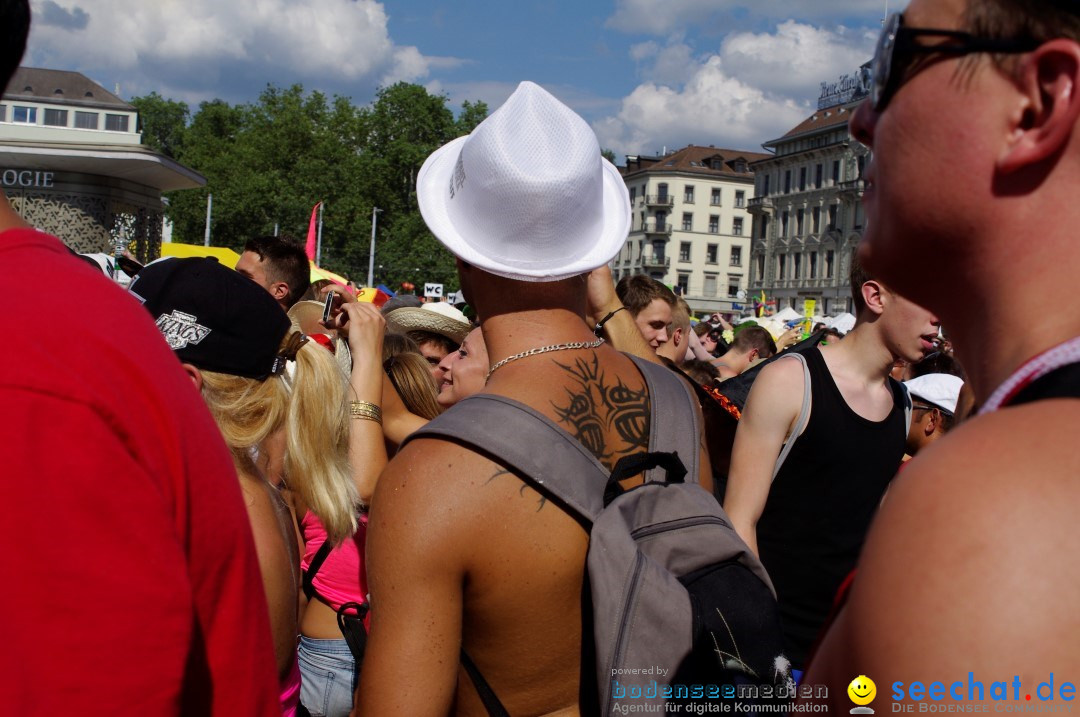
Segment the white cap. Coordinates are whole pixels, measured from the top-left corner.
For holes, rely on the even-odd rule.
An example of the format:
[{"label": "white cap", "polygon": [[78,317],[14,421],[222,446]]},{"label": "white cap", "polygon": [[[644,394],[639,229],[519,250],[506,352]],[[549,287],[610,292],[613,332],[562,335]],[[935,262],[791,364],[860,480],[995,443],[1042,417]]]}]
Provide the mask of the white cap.
[{"label": "white cap", "polygon": [[918,399],[935,406],[951,414],[955,413],[960,390],[963,385],[964,381],[958,377],[950,374],[932,373],[917,377],[904,383],[913,399]]}]

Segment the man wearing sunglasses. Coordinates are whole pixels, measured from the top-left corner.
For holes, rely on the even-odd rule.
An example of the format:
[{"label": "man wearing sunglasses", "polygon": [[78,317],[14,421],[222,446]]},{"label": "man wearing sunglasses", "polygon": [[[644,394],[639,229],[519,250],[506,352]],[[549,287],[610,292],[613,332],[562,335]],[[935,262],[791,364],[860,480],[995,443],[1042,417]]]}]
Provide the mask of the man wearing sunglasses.
[{"label": "man wearing sunglasses", "polygon": [[[842,686],[861,673],[890,686],[882,696],[895,701],[934,701],[936,711],[994,701],[996,711],[1047,710],[1046,701],[1071,702],[1080,668],[1075,597],[1080,591],[1080,532],[1073,527],[1080,498],[1080,458],[1075,435],[1080,419],[1080,314],[1074,310],[1046,311],[1047,292],[1075,285],[1080,274],[1080,247],[1075,236],[1080,219],[1080,3],[1058,0],[913,0],[905,12],[888,20],[875,56],[873,96],[852,116],[851,133],[874,151],[864,198],[868,222],[859,257],[899,291],[936,312],[949,330],[980,407],[980,413],[918,455],[893,485],[868,537],[850,596],[812,658],[807,683],[828,684],[836,709],[850,708]],[[1005,342],[992,325],[1016,327]]]}]

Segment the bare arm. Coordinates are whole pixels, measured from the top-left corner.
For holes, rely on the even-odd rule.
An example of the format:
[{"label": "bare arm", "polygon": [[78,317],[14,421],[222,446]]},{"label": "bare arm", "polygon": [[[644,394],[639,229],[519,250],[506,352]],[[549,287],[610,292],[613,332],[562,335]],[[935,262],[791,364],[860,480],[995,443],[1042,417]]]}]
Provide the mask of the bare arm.
[{"label": "bare arm", "polygon": [[[346,329],[352,358],[352,371],[350,377],[350,400],[380,405],[382,398],[382,345],[386,322],[374,305],[352,301],[343,304],[336,324]],[[349,461],[360,499],[370,504],[378,477],[387,461],[382,426],[374,420],[352,419],[350,426]]]},{"label": "bare arm", "polygon": [[[963,681],[957,692],[968,702],[968,673],[982,684],[982,700],[991,701],[991,684],[996,680],[1006,681],[1009,706],[1037,705],[1036,686],[1054,675],[1078,675],[1080,659],[1071,636],[1080,628],[1074,598],[1080,591],[1080,569],[1065,557],[1080,552],[1080,531],[1076,531],[1074,514],[1080,491],[1074,478],[1080,473],[1080,458],[1069,442],[1070,427],[1080,422],[1080,407],[1050,409],[1050,401],[971,420],[920,453],[893,482],[889,500],[875,519],[862,554],[849,601],[813,657],[805,682],[828,685],[836,707],[850,708],[840,687],[857,674],[889,676],[889,684],[877,688],[891,699],[899,679],[906,698],[914,682],[943,684],[945,702],[955,702],[954,681]],[[1020,677],[1019,703],[1014,699],[1013,677]]]},{"label": "bare arm", "polygon": [[776,460],[798,414],[800,408],[804,381],[801,364],[793,360],[779,360],[763,369],[754,382],[739,423],[732,451],[731,463],[724,501],[724,509],[731,519],[736,531],[757,555],[756,524],[764,509],[770,490]]},{"label": "bare arm", "polygon": [[[469,542],[465,534],[471,521],[460,520],[469,507],[453,468],[442,470],[456,453],[444,442],[421,439],[409,444],[388,466],[380,480],[368,530],[367,559],[371,591],[372,623],[354,715],[446,715],[452,707],[458,674],[462,631],[463,582],[465,578],[464,555]],[[436,475],[427,466],[441,466]]]}]

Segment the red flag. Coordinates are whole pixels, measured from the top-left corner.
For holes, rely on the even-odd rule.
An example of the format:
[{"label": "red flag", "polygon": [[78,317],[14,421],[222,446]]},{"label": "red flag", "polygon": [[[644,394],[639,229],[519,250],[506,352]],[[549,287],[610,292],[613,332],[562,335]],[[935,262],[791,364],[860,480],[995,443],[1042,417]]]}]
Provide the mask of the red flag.
[{"label": "red flag", "polygon": [[317,224],[317,213],[322,203],[321,201],[313,208],[310,220],[305,249],[308,259],[313,261],[316,256]]}]

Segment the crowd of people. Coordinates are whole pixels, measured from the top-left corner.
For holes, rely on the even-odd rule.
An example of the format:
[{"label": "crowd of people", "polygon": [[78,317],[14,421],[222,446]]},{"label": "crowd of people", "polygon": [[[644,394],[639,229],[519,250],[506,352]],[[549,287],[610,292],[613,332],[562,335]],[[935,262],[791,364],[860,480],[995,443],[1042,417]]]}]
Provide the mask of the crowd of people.
[{"label": "crowd of people", "polygon": [[[717,698],[714,687],[825,685],[833,709],[849,709],[846,686],[858,674],[924,684],[972,675],[1029,682],[1077,672],[1080,656],[1066,639],[1077,620],[1069,597],[1080,577],[1067,558],[1079,547],[1070,521],[1079,464],[1068,445],[1080,415],[1079,320],[1067,310],[1032,321],[1046,297],[1032,285],[1061,286],[1080,266],[1066,220],[1080,172],[1080,12],[1049,0],[914,0],[886,23],[874,61],[875,89],[850,122],[853,135],[875,152],[866,179],[867,231],[850,275],[856,325],[847,333],[796,327],[777,337],[758,325],[716,315],[695,322],[686,301],[646,275],[613,280],[607,264],[626,241],[630,218],[628,193],[585,122],[543,89],[526,81],[477,129],[432,153],[417,176],[417,202],[432,234],[457,258],[458,276],[476,321],[451,304],[401,295],[376,308],[335,283],[311,284],[304,247],[286,237],[253,237],[234,268],[210,259],[163,259],[140,268],[126,292],[18,216],[0,192],[0,275],[13,290],[0,380],[12,516],[2,524],[10,586],[2,599],[12,656],[1,680],[12,713],[283,715],[593,714],[615,712],[627,694],[664,701]],[[19,64],[31,23],[27,0],[0,0],[0,87]],[[42,306],[41,275],[79,296],[79,316]],[[1007,339],[986,329],[987,315],[1016,328]],[[33,330],[50,314],[60,319],[59,331]]]}]

